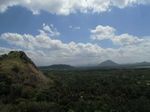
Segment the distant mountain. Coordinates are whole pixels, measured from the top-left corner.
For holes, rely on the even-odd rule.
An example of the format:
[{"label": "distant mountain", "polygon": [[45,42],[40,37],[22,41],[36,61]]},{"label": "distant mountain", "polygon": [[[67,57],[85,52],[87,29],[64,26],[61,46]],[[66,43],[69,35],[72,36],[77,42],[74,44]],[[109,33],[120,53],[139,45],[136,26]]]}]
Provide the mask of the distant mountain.
[{"label": "distant mountain", "polygon": [[113,67],[118,66],[120,65],[116,63],[111,60],[107,60],[103,62],[98,65],[100,67]]},{"label": "distant mountain", "polygon": [[111,68],[109,67],[114,68],[150,68],[150,62],[141,62],[137,63],[125,64],[120,64],[116,63],[111,60],[107,60],[103,62],[98,65],[98,67],[106,67]]},{"label": "distant mountain", "polygon": [[127,67],[138,68],[150,68],[150,62],[137,62],[139,63],[128,64],[123,65]]},{"label": "distant mountain", "polygon": [[142,62],[138,63],[135,63],[135,65],[142,66],[150,66],[150,62]]},{"label": "distant mountain", "polygon": [[40,72],[36,66],[31,60],[31,59],[27,57],[27,56],[24,52],[20,51],[11,51],[7,56],[6,54],[1,56],[0,57],[0,77],[1,81],[4,79],[9,79],[12,85],[13,84],[18,84],[26,86],[35,87],[39,85],[43,84],[47,82],[47,78],[41,73],[43,72]]},{"label": "distant mountain", "polygon": [[61,70],[74,69],[74,67],[70,65],[62,64],[57,64],[48,66],[39,67],[40,69],[51,70]]}]

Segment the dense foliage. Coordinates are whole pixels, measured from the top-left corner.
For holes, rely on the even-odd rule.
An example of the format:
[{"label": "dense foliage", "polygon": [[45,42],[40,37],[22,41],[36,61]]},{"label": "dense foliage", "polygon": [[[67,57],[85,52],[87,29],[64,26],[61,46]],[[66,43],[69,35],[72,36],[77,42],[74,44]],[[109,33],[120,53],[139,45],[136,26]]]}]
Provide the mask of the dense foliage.
[{"label": "dense foliage", "polygon": [[43,88],[36,88],[25,86],[12,82],[6,74],[2,73],[0,75],[0,111],[3,112],[150,112],[150,69],[111,69],[107,70],[59,70],[43,71],[47,77],[55,81],[47,87]]}]

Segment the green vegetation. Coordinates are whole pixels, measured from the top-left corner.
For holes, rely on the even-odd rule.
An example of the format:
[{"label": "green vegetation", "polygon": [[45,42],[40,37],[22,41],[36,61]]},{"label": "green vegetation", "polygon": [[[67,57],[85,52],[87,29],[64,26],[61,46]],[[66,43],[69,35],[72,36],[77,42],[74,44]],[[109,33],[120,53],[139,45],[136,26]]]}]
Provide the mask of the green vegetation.
[{"label": "green vegetation", "polygon": [[44,71],[45,75],[49,78],[55,82],[47,88],[40,89],[38,88],[34,89],[29,88],[25,88],[20,85],[15,84],[10,86],[10,81],[5,76],[0,75],[1,81],[0,85],[1,91],[0,89],[1,102],[0,111],[5,112],[45,112],[149,112],[150,110],[150,69],[133,69],[127,70],[112,69],[108,70],[70,70]]},{"label": "green vegetation", "polygon": [[[26,60],[22,61],[22,56],[18,58],[19,53],[17,56],[15,52],[15,58],[13,58],[8,56],[0,58],[0,112],[150,112],[150,69],[92,69],[87,69],[55,70],[43,70],[44,75],[40,72],[37,69],[31,62]],[[48,81],[52,83],[44,83]]]}]

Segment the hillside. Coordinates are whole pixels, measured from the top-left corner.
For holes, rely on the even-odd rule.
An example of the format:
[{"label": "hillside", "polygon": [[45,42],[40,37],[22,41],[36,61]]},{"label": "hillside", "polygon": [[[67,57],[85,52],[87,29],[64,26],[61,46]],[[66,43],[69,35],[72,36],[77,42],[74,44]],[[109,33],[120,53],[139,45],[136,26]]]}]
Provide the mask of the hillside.
[{"label": "hillside", "polygon": [[9,81],[10,79],[12,83],[16,83],[30,86],[35,86],[33,87],[40,85],[42,83],[48,82],[47,81],[47,80],[45,76],[39,71],[35,65],[31,60],[31,59],[27,57],[27,56],[24,52],[20,51],[12,51],[6,55],[7,54],[0,56],[0,77],[5,77],[9,78]]}]

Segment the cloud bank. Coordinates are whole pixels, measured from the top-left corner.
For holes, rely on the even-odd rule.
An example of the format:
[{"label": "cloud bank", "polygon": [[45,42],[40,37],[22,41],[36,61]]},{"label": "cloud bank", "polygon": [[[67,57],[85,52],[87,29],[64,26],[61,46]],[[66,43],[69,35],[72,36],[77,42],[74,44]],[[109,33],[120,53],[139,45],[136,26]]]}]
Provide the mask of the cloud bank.
[{"label": "cloud bank", "polygon": [[142,4],[150,4],[150,1],[148,0],[79,0],[81,1],[75,0],[0,0],[0,12],[4,12],[9,8],[15,6],[20,6],[24,7],[33,12],[33,14],[39,14],[41,10],[42,11],[45,11],[53,14],[62,15],[69,15],[69,14],[78,12],[78,11],[82,13],[92,12],[93,13],[99,13],[103,12],[110,11],[112,7],[122,8],[129,7]]},{"label": "cloud bank", "polygon": [[10,46],[12,47],[4,47],[0,46],[0,54],[3,54],[8,52],[12,50],[21,50],[25,51],[30,58],[38,65],[42,65],[61,64],[82,65],[93,64],[97,64],[105,60],[110,59],[120,63],[127,63],[141,61],[149,61],[150,59],[150,41],[149,37],[141,37],[133,36],[127,33],[119,35],[116,35],[116,29],[110,26],[105,26],[99,25],[93,29],[91,31],[91,38],[96,40],[94,41],[101,41],[105,39],[107,39],[111,40],[114,44],[115,46],[117,43],[118,47],[116,48],[104,48],[97,44],[89,43],[77,43],[73,42],[65,43],[57,38],[60,34],[61,35],[53,25],[48,26],[48,25],[43,24],[43,29],[39,30],[39,34],[34,36],[30,34],[26,34],[10,33],[4,33],[0,35],[0,40],[3,40],[8,46],[12,45]]},{"label": "cloud bank", "polygon": [[91,39],[100,41],[105,40],[111,40],[114,44],[119,45],[125,46],[128,45],[134,45],[145,42],[145,40],[136,36],[131,35],[127,33],[119,35],[116,34],[116,29],[112,27],[108,26],[105,26],[100,25],[96,26],[96,28],[91,30]]}]

